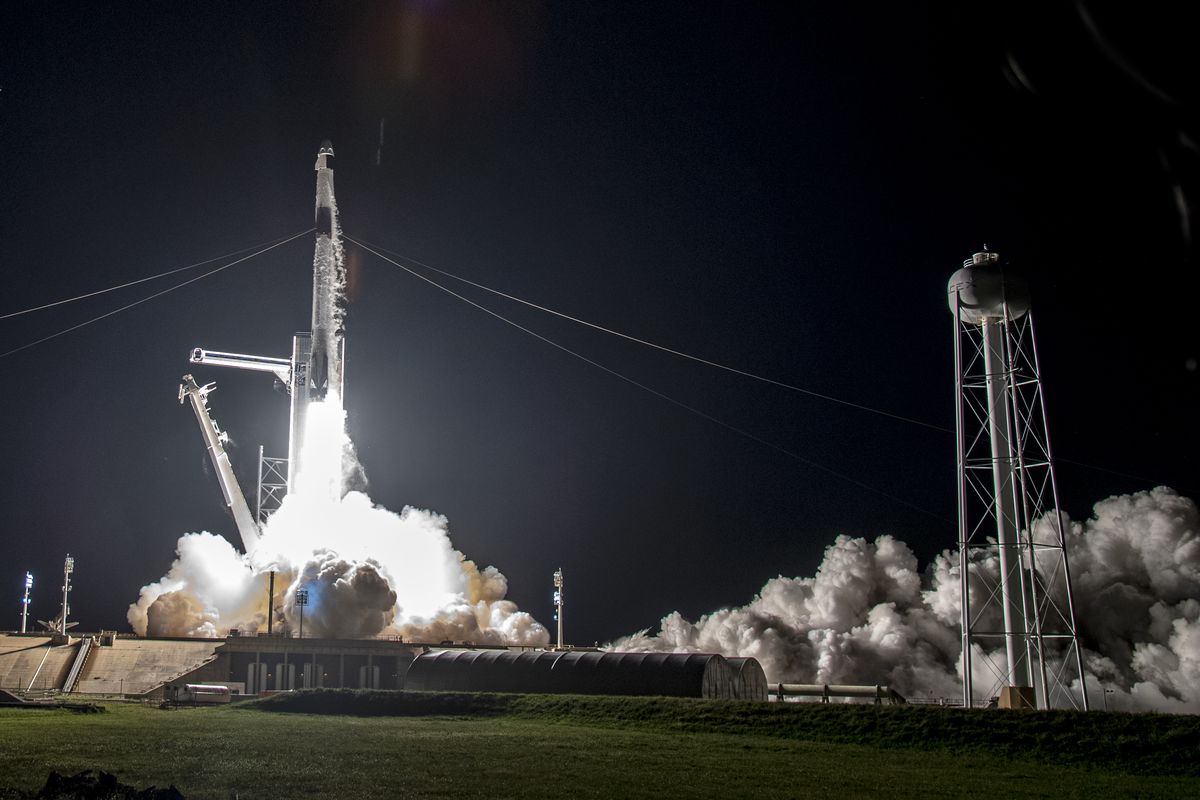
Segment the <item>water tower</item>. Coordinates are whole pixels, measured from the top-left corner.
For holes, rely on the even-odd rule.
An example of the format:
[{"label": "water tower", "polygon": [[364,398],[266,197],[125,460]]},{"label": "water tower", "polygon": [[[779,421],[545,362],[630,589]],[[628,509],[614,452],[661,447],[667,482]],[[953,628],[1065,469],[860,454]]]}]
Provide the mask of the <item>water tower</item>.
[{"label": "water tower", "polygon": [[1088,708],[1062,517],[1057,513],[1035,525],[1047,512],[1059,509],[1027,283],[1003,268],[997,253],[981,252],[968,259],[948,282],[948,298],[955,325],[956,408],[958,453],[959,571],[961,584],[964,706],[984,705],[997,696],[1004,706],[1069,707]]}]

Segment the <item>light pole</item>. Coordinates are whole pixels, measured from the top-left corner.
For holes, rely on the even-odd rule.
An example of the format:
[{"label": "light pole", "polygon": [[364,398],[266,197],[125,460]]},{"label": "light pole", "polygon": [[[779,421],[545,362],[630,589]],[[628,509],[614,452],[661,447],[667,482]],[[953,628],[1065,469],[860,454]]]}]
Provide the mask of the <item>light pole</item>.
[{"label": "light pole", "polygon": [[1109,688],[1104,688],[1103,691],[1104,710],[1106,713],[1109,709],[1108,704],[1108,695],[1114,694],[1114,690]]},{"label": "light pole", "polygon": [[303,629],[304,609],[307,604],[309,599],[308,590],[304,589],[298,589],[296,593],[296,603],[300,610],[300,615],[299,638],[303,638]]},{"label": "light pole", "polygon": [[28,611],[30,600],[30,593],[33,582],[33,577],[31,573],[27,572],[25,577],[24,594],[22,601],[22,610],[21,633],[27,633],[27,628]]},{"label": "light pole", "polygon": [[561,567],[555,571],[553,578],[555,590],[553,597],[554,599],[555,611],[554,618],[557,623],[557,646],[560,650],[563,646],[563,635],[564,577]]},{"label": "light pole", "polygon": [[60,632],[66,636],[68,625],[68,616],[69,610],[68,595],[71,588],[70,581],[70,577],[74,569],[74,559],[68,554],[64,563],[64,577],[62,606],[61,625]]}]

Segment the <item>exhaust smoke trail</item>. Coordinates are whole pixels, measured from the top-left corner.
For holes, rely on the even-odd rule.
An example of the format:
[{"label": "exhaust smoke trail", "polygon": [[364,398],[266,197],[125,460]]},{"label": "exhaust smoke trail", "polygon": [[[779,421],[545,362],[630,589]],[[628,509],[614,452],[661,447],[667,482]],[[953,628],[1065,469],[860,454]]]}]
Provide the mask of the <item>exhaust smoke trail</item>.
[{"label": "exhaust smoke trail", "polygon": [[277,584],[286,587],[276,600],[281,629],[289,633],[300,616],[294,599],[297,588],[309,590],[305,628],[317,637],[396,635],[411,641],[460,641],[483,644],[547,644],[550,634],[540,623],[505,599],[508,581],[493,566],[481,570],[451,545],[446,517],[407,506],[399,515],[375,504],[361,491],[342,492],[345,476],[359,469],[343,427],[344,414],[337,403],[310,405],[305,460],[308,472],[299,476],[299,492],[286,497],[281,508],[267,521],[259,546],[251,556],[239,554],[225,539],[210,533],[187,534],[178,540],[176,560],[164,578],[143,588],[138,601],[129,608],[128,620],[138,634],[157,636],[225,636],[229,630],[264,631],[267,612],[267,571],[277,571]]},{"label": "exhaust smoke trail", "polygon": [[540,623],[505,599],[508,581],[493,566],[481,570],[451,545],[446,517],[408,506],[397,514],[373,503],[363,491],[345,491],[346,480],[360,470],[344,426],[344,413],[335,397],[329,402],[310,404],[305,440],[304,469],[297,481],[298,489],[265,524],[259,546],[250,556],[239,554],[225,539],[210,533],[186,534],[178,540],[176,560],[164,578],[143,588],[138,601],[129,607],[128,620],[138,634],[157,636],[225,636],[229,630],[265,631],[267,611],[267,572],[276,570],[276,585],[285,587],[275,601],[282,631],[290,632],[300,617],[294,594],[302,587],[310,593],[305,612],[305,632],[317,637],[396,635],[411,641],[461,641],[482,644],[547,644],[550,634]]},{"label": "exhaust smoke trail", "polygon": [[[910,548],[887,534],[872,541],[842,535],[829,546],[813,578],[772,578],[747,606],[714,611],[691,623],[676,611],[663,619],[658,634],[644,630],[611,643],[610,649],[626,651],[711,652],[758,658],[771,682],[863,684],[886,684],[911,698],[961,698],[960,586],[957,555],[946,550],[921,572]],[[1200,514],[1195,503],[1164,486],[1147,492],[1109,498],[1096,504],[1092,518],[1084,522],[1065,521],[1074,583],[1079,633],[1092,695],[1107,689],[1110,709],[1200,712]],[[996,682],[987,660],[1001,671],[1005,653],[976,651],[974,675],[977,687]],[[1048,536],[1054,519],[1048,515],[1035,525],[1034,540]],[[998,568],[994,558],[975,564],[996,579]]]}]

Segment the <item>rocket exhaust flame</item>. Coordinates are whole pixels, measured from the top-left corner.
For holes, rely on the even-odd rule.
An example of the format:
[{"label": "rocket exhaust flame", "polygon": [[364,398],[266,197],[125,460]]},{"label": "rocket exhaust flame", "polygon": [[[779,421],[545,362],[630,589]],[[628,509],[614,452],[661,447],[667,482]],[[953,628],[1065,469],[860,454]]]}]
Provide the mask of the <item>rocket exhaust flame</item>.
[{"label": "rocket exhaust flame", "polygon": [[447,520],[436,513],[407,507],[397,514],[372,503],[364,492],[344,491],[347,468],[357,469],[340,404],[315,403],[310,406],[302,474],[298,477],[296,493],[286,496],[280,509],[268,520],[257,548],[250,556],[238,554],[225,539],[210,533],[186,534],[178,540],[176,560],[164,578],[143,588],[138,601],[129,608],[128,618],[135,631],[143,635],[222,636],[232,629],[266,630],[266,573],[274,569],[286,587],[282,602],[283,629],[290,632],[300,613],[295,601],[297,588],[311,592],[305,612],[305,635],[324,637],[396,635],[411,641],[463,641],[484,644],[548,644],[550,637],[546,628],[506,599],[507,579],[492,566],[482,570],[451,545]]}]

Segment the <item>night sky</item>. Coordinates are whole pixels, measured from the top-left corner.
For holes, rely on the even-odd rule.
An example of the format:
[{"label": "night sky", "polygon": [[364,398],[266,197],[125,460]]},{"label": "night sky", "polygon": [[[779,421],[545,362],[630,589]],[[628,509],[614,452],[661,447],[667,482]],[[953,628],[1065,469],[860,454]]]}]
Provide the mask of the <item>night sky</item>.
[{"label": "night sky", "polygon": [[[950,429],[954,421],[952,322],[944,297],[947,277],[985,243],[1031,278],[1050,426],[1064,507],[1078,519],[1103,497],[1164,485],[1198,496],[1195,200],[1200,196],[1195,49],[1180,18],[1041,5],[873,4],[441,3],[398,4],[21,4],[7,11],[0,39],[0,218],[6,314],[286,237],[312,227],[315,153],[330,138],[344,233],[543,305],[673,348],[827,395]],[[509,577],[510,597],[549,626],[552,570],[567,574],[567,640],[589,644],[651,626],[672,609],[689,616],[748,601],[769,577],[811,574],[836,535],[898,535],[925,561],[955,543],[954,441],[952,435],[748,380],[596,333],[451,282],[447,285],[536,332],[747,433],[856,481],[852,483],[692,414],[529,337],[348,244],[352,296],[347,326],[347,409],[374,501],[398,511],[406,503],[447,514],[456,548]],[[230,454],[252,503],[258,446],[286,455],[287,401],[264,375],[188,365],[191,347],[287,356],[293,332],[309,328],[312,240],[307,236],[268,254],[72,333],[0,358],[0,597],[12,600],[0,627],[18,627],[23,572],[35,572],[34,617],[54,616],[63,556],[76,557],[73,615],[83,630],[126,629],[125,608],[169,567],[180,534],[207,529],[237,540],[190,409],[175,402],[182,373],[219,384],[209,406],[236,443]],[[166,288],[172,278],[0,322],[5,352]]]}]

